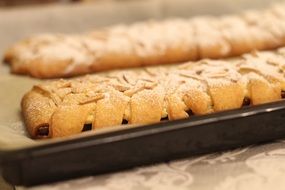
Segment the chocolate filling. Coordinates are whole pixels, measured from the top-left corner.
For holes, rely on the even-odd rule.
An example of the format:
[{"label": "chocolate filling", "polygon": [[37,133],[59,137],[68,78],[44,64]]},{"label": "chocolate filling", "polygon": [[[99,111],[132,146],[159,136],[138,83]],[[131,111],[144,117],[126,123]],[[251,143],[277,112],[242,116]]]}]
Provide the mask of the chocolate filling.
[{"label": "chocolate filling", "polygon": [[193,110],[187,110],[186,113],[190,116],[195,114],[191,111]]},{"label": "chocolate filling", "polygon": [[249,106],[251,102],[250,98],[246,97],[244,97],[242,106]]},{"label": "chocolate filling", "polygon": [[92,130],[92,124],[91,123],[89,124],[84,124],[82,131],[82,132]]},{"label": "chocolate filling", "polygon": [[282,89],[281,94],[282,99],[284,99],[285,97],[285,91],[283,90]]},{"label": "chocolate filling", "polygon": [[159,121],[164,121],[169,120],[168,116],[164,118],[160,118],[162,119]]},{"label": "chocolate filling", "polygon": [[124,119],[122,120],[122,124],[128,124],[128,121]]},{"label": "chocolate filling", "polygon": [[44,124],[40,126],[39,126],[36,132],[36,136],[40,137],[44,137],[49,135],[49,125],[48,124]]}]

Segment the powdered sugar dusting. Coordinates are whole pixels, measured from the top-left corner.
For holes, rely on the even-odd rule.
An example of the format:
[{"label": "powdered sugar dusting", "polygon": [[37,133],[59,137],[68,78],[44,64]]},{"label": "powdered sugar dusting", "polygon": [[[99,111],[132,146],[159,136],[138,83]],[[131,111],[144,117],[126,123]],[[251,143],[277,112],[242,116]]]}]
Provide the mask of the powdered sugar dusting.
[{"label": "powdered sugar dusting", "polygon": [[[124,67],[168,63],[178,62],[182,60],[195,60],[201,58],[220,58],[235,55],[257,49],[267,49],[279,47],[285,44],[285,23],[282,18],[285,17],[280,8],[275,6],[265,10],[259,11],[248,11],[239,15],[231,15],[219,17],[214,17],[206,16],[187,19],[182,19],[174,18],[162,21],[151,21],[140,22],[130,25],[119,25],[88,33],[79,35],[47,34],[38,35],[20,43],[13,48],[14,58],[14,64],[26,64],[26,67],[35,60],[40,64],[51,65],[51,67],[61,61],[65,61],[67,65],[63,73],[64,76],[70,73],[83,73]],[[81,66],[86,69],[80,70]],[[285,5],[281,3],[282,9]]]}]

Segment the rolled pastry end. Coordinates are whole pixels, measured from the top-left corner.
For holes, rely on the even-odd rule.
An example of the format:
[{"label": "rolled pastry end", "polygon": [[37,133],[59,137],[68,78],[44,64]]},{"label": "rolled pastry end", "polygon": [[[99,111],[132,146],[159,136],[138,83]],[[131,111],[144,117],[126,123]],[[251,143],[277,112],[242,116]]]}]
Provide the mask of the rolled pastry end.
[{"label": "rolled pastry end", "polygon": [[8,49],[4,54],[3,59],[3,61],[4,63],[9,64],[12,62],[13,56],[13,48]]},{"label": "rolled pastry end", "polygon": [[21,104],[23,117],[29,133],[32,138],[45,138],[50,137],[50,127],[49,123],[51,116],[54,111],[55,107],[56,108],[54,103],[50,100],[51,99],[40,92],[36,90],[33,90],[24,95]]}]

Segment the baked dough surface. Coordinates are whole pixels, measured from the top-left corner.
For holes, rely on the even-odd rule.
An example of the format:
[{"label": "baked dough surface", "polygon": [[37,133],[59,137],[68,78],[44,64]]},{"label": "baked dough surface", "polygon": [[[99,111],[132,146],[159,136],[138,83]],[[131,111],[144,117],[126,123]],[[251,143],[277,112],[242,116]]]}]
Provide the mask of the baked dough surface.
[{"label": "baked dough surface", "polygon": [[119,125],[123,123],[134,124],[146,124],[160,122],[161,118],[172,120],[190,117],[192,114],[199,115],[226,110],[239,108],[245,105],[255,105],[279,100],[284,96],[285,84],[284,74],[285,70],[285,49],[281,48],[273,52],[266,51],[262,52],[254,52],[234,60],[214,60],[206,59],[196,62],[188,62],[184,64],[172,66],[146,67],[135,69],[114,71],[67,80],[62,79],[43,83],[33,87],[22,99],[22,110],[26,126],[31,136],[35,138],[60,137],[80,133],[87,124],[94,129]]},{"label": "baked dough surface", "polygon": [[12,73],[24,74],[39,78],[50,78],[67,77],[114,69],[163,64],[177,63],[182,62],[199,60],[205,58],[211,58],[215,59],[236,56],[255,50],[270,50],[285,45],[285,4],[279,4],[265,10],[253,11],[249,11],[236,15],[228,15],[220,17],[205,16],[188,19],[173,19],[161,21],[148,21],[137,23],[130,25],[119,25],[83,34],[74,35],[62,34],[43,34],[35,36],[17,43],[12,47],[7,50],[4,56],[4,60],[10,64]]}]

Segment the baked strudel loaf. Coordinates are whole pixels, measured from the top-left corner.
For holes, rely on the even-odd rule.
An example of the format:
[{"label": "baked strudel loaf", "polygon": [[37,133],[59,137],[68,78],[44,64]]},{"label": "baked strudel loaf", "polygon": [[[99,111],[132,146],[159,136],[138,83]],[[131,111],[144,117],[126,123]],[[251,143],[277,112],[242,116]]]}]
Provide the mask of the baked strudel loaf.
[{"label": "baked strudel loaf", "polygon": [[187,19],[176,19],[161,21],[152,21],[137,23],[129,26],[121,25],[99,30],[85,34],[78,35],[58,34],[44,34],[29,38],[16,44],[5,53],[4,57],[5,61],[11,64],[12,73],[26,74],[40,78],[47,78],[66,77],[118,68],[124,68],[141,66],[173,63],[198,60],[204,58],[221,58],[240,55],[255,50],[268,50],[283,46],[285,45],[285,5],[281,4],[264,10],[254,11],[248,11],[238,15],[232,15],[217,17],[206,16]]},{"label": "baked strudel loaf", "polygon": [[180,65],[172,66],[148,67],[130,70],[114,71],[75,79],[50,81],[35,86],[22,99],[22,110],[26,126],[30,134],[34,138],[59,137],[80,133],[86,126],[96,130],[100,128],[124,124],[145,124],[158,122],[163,119],[174,120],[188,117],[192,114],[198,115],[238,108],[244,105],[255,105],[278,100],[285,96],[285,80],[284,76],[285,68],[285,47],[274,52],[255,52],[251,54],[247,54],[237,60],[211,60],[207,59],[196,62],[190,62]]}]

